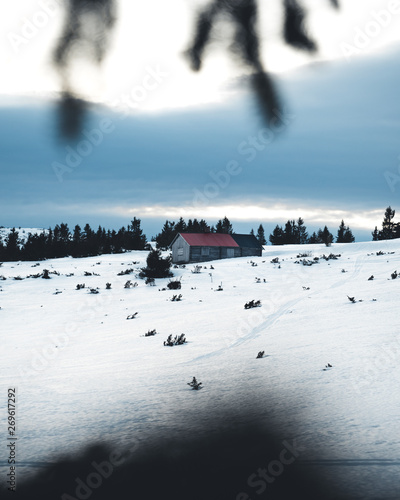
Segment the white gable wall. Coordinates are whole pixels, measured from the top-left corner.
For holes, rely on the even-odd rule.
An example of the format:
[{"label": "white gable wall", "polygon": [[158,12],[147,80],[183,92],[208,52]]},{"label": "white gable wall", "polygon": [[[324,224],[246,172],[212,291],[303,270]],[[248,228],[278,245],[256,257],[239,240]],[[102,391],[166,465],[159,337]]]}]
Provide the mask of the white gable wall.
[{"label": "white gable wall", "polygon": [[172,246],[172,255],[173,263],[179,264],[180,263],[185,263],[189,262],[190,254],[190,247],[188,243],[184,239],[181,235],[178,235]]}]

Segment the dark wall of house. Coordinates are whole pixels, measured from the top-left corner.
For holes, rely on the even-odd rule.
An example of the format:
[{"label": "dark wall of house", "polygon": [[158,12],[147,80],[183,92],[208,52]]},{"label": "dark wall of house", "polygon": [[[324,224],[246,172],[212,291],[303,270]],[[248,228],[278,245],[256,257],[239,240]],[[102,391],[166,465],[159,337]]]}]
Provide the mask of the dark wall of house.
[{"label": "dark wall of house", "polygon": [[245,257],[254,256],[262,256],[262,249],[260,248],[241,248],[241,256]]},{"label": "dark wall of house", "polygon": [[190,251],[189,262],[204,262],[212,260],[216,260],[228,258],[258,256],[262,256],[262,250],[258,248],[245,248],[233,247],[233,255],[228,255],[228,247],[208,247],[208,252],[210,253],[206,254],[201,250],[205,247],[195,246],[191,246]]},{"label": "dark wall of house", "polygon": [[205,247],[196,247],[194,246],[190,248],[190,262],[203,262],[211,260],[216,260],[220,259],[229,258],[240,257],[241,253],[240,248],[233,248],[233,255],[228,256],[228,247],[208,247],[208,255],[201,250]]},{"label": "dark wall of house", "polygon": [[216,260],[221,258],[220,255],[220,247],[207,247],[209,250],[209,254],[207,255],[202,252],[202,248],[205,248],[203,247],[199,247],[194,246],[190,247],[190,262],[204,262],[210,260]]}]

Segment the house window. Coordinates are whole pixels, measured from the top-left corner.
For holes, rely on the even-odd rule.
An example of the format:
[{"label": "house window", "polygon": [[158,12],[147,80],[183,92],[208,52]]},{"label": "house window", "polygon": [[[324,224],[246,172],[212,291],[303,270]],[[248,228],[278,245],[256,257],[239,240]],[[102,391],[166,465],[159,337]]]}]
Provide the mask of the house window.
[{"label": "house window", "polygon": [[234,249],[232,248],[228,248],[227,251],[227,256],[228,258],[233,257],[234,257]]},{"label": "house window", "polygon": [[179,256],[183,256],[183,248],[178,248],[177,255]]},{"label": "house window", "polygon": [[202,247],[202,251],[201,252],[203,256],[209,256],[209,249],[210,251],[209,247]]}]

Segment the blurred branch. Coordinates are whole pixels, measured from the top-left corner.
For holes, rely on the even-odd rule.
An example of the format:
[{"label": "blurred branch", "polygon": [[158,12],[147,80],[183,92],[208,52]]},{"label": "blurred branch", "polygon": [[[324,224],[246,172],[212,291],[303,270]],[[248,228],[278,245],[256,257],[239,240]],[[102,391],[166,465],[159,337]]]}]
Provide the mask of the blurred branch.
[{"label": "blurred branch", "polygon": [[105,56],[109,39],[109,35],[114,25],[116,17],[115,12],[115,0],[66,0],[67,14],[62,34],[54,51],[53,60],[61,78],[63,91],[61,101],[59,105],[60,127],[61,135],[69,139],[75,139],[80,136],[85,116],[87,104],[84,100],[78,98],[70,82],[70,66],[74,59],[79,55],[100,64]]},{"label": "blurred branch", "polygon": [[[259,106],[268,124],[278,114],[281,108],[275,87],[271,78],[264,69],[260,56],[260,44],[257,29],[258,14],[257,9],[257,0],[214,0],[207,8],[198,14],[193,41],[186,53],[189,59],[191,67],[194,71],[199,71],[202,66],[205,48],[210,41],[210,36],[219,15],[223,11],[228,14],[235,26],[235,35],[234,44],[235,52],[239,53],[244,64],[251,68],[254,72],[250,80],[252,89],[257,99]],[[308,35],[305,27],[306,13],[297,0],[282,0],[284,11],[283,39],[288,44],[298,49],[314,52],[317,50],[317,45]],[[339,0],[328,0],[335,8],[339,7]]]},{"label": "blurred branch", "polygon": [[[62,35],[54,52],[54,63],[58,70],[62,80],[63,98],[60,106],[61,120],[61,134],[71,137],[78,137],[82,128],[85,112],[85,101],[77,98],[69,78],[72,62],[77,56],[86,58],[99,64],[105,57],[110,35],[116,19],[115,8],[116,0],[66,0],[67,15]],[[235,31],[233,47],[243,64],[253,71],[249,83],[268,124],[278,114],[281,108],[275,86],[271,77],[265,70],[260,55],[260,40],[257,29],[258,15],[257,0],[214,0],[198,14],[192,43],[186,52],[191,68],[195,71],[201,70],[205,50],[210,41],[210,36],[221,13],[226,14],[234,25]],[[282,36],[286,43],[298,49],[314,53],[317,49],[317,45],[309,36],[306,29],[306,11],[297,0],[282,0],[284,11],[284,18]],[[339,0],[327,0],[334,7],[339,8]]]}]

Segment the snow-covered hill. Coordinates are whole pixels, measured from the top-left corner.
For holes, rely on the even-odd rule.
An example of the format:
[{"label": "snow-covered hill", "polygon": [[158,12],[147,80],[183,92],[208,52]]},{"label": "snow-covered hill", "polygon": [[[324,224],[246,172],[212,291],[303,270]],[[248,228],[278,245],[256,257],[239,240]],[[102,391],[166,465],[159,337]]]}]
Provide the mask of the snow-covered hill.
[{"label": "snow-covered hill", "polygon": [[[18,227],[20,228],[15,228],[18,233],[18,236],[21,241],[25,241],[27,238],[29,234],[40,234],[43,232],[47,232],[47,230],[45,229],[33,228],[24,228]],[[0,227],[0,239],[4,241],[8,235],[12,228],[4,227]]]},{"label": "snow-covered hill", "polygon": [[[156,286],[148,286],[134,275],[145,262],[146,251],[89,258],[5,263],[0,268],[0,292],[1,354],[0,383],[3,402],[8,387],[18,387],[18,482],[22,480],[44,463],[53,461],[60,451],[69,452],[103,437],[121,447],[133,442],[139,448],[158,432],[172,436],[187,428],[195,432],[215,412],[223,410],[234,416],[245,409],[249,415],[264,412],[275,420],[283,437],[293,438],[294,428],[302,450],[299,461],[326,474],[327,485],[339,482],[352,498],[397,498],[400,436],[400,321],[399,314],[400,278],[392,279],[392,273],[400,268],[400,240],[349,244],[266,247],[262,257],[232,259],[204,264],[199,275],[192,272],[194,265],[172,270],[182,284],[181,290],[166,290],[168,279],[156,281]],[[169,335],[185,333],[187,344],[166,348],[163,343]],[[195,376],[203,385],[202,391],[192,391],[187,384]],[[245,302],[261,300],[261,307],[244,309]],[[28,277],[39,273],[48,268],[51,279]],[[4,459],[0,464],[1,482],[8,467]],[[243,478],[244,489],[258,498]],[[170,301],[175,294],[182,294],[182,301]],[[127,279],[139,286],[124,288]],[[157,335],[145,337],[145,333],[155,328]],[[258,351],[265,351],[264,358],[256,359]],[[117,274],[131,268],[133,274]],[[77,290],[75,285],[85,283],[85,288]],[[331,253],[337,258],[323,259]]]}]

